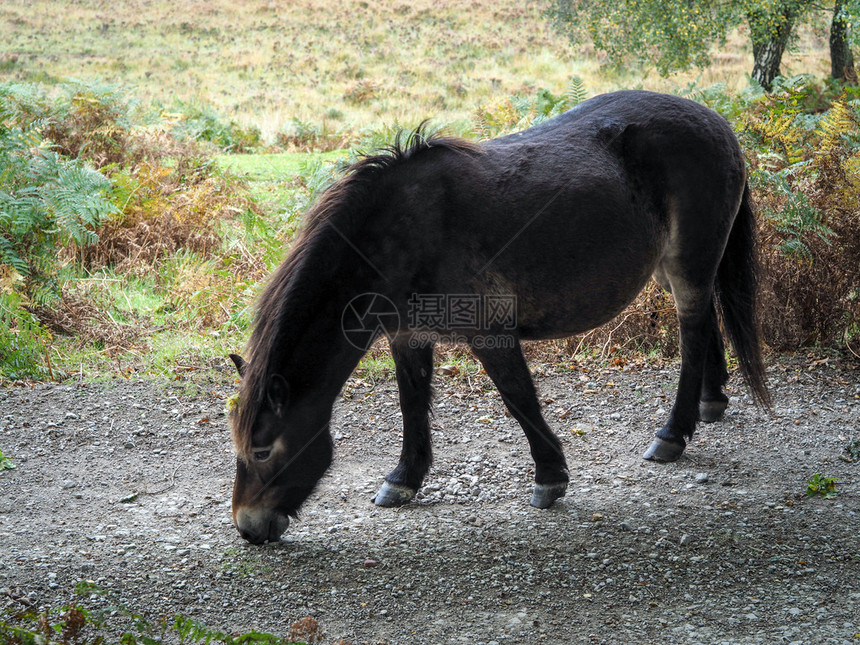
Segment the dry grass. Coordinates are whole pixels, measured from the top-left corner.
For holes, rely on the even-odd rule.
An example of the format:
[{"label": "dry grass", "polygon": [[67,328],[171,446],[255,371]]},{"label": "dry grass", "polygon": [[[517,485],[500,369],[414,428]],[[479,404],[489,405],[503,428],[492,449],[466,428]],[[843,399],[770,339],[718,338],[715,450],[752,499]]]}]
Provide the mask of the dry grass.
[{"label": "dry grass", "polygon": [[328,128],[328,124],[324,122],[323,127],[319,128],[314,127],[303,131],[278,132],[275,139],[275,143],[278,148],[288,152],[326,152],[347,149],[357,137],[353,132],[343,130],[332,131]]},{"label": "dry grass", "polygon": [[118,321],[110,314],[111,306],[105,306],[104,299],[90,289],[80,287],[86,283],[80,283],[74,288],[66,288],[62,290],[59,300],[45,307],[36,308],[35,313],[43,324],[53,333],[74,337],[79,347],[89,344],[95,344],[111,355],[117,352],[126,351],[137,343],[145,331],[144,321]]},{"label": "dry grass", "polygon": [[217,177],[206,177],[186,182],[180,169],[145,163],[128,172],[128,178],[134,182],[121,214],[99,229],[99,240],[97,244],[78,249],[78,258],[89,268],[111,266],[121,270],[148,271],[156,260],[170,255],[181,249],[189,250],[205,255],[212,255],[221,245],[221,239],[217,232],[220,217],[238,208],[239,199],[232,196],[228,181]]},{"label": "dry grass", "polygon": [[314,645],[322,642],[324,637],[322,628],[317,620],[309,615],[291,624],[289,632],[289,640],[304,643],[308,645]]},{"label": "dry grass", "polygon": [[856,326],[860,320],[860,298],[857,293],[860,283],[857,276],[860,263],[860,213],[843,213],[830,221],[834,234],[826,241],[813,234],[804,239],[810,255],[806,257],[785,257],[775,246],[783,237],[770,226],[765,223],[763,239],[766,251],[762,256],[763,279],[761,305],[765,342],[775,349],[792,351],[800,347],[819,345],[828,346],[843,344],[850,347],[857,344],[858,331]]}]

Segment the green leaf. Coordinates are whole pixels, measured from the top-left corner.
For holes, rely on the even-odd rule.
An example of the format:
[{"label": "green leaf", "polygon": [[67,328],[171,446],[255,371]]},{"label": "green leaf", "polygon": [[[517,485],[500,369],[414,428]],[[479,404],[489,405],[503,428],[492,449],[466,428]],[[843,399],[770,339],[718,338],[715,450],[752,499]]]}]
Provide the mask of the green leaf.
[{"label": "green leaf", "polygon": [[7,470],[12,470],[16,468],[16,466],[10,459],[3,455],[2,451],[0,451],[0,471]]}]

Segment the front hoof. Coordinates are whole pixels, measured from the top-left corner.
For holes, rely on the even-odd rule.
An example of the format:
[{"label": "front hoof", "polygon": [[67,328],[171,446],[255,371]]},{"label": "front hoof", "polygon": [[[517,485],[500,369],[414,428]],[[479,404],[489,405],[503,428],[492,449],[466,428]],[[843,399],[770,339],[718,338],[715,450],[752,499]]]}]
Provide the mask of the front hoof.
[{"label": "front hoof", "polygon": [[699,419],[704,422],[709,423],[715,422],[721,420],[727,407],[727,402],[717,400],[715,401],[699,401]]},{"label": "front hoof", "polygon": [[657,437],[643,456],[644,459],[659,462],[673,462],[680,458],[685,448],[685,445],[680,444],[662,439]]},{"label": "front hoof", "polygon": [[385,481],[377,494],[372,500],[375,505],[383,507],[399,507],[411,501],[415,496],[417,492],[415,489]]},{"label": "front hoof", "polygon": [[544,509],[552,505],[556,499],[563,497],[566,493],[568,482],[563,482],[554,484],[536,484],[534,488],[532,497],[529,503],[534,507]]}]

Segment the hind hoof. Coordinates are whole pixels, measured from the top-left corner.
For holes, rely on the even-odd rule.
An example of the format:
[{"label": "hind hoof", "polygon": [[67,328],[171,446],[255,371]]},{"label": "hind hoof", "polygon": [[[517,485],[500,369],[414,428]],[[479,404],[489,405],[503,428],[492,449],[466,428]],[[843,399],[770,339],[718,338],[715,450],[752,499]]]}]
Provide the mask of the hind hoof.
[{"label": "hind hoof", "polygon": [[399,507],[411,501],[415,496],[417,492],[415,489],[385,481],[375,497],[372,500],[375,505],[382,507]]},{"label": "hind hoof", "polygon": [[721,420],[727,407],[727,402],[721,401],[699,401],[699,419],[704,422],[709,423],[715,422]]},{"label": "hind hoof", "polygon": [[534,488],[532,497],[529,503],[534,507],[544,509],[552,505],[554,501],[564,496],[569,482],[562,482],[554,484],[536,484]]},{"label": "hind hoof", "polygon": [[664,440],[658,437],[653,442],[643,456],[644,459],[659,462],[675,462],[683,453],[685,446],[669,441]]}]

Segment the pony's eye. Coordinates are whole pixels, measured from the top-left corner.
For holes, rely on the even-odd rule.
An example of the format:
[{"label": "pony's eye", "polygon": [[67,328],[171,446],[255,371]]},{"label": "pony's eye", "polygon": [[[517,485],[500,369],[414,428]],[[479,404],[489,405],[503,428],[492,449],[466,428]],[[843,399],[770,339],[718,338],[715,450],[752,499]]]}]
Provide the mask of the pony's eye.
[{"label": "pony's eye", "polygon": [[253,452],[254,459],[257,461],[266,461],[270,456],[272,450],[258,450]]}]

